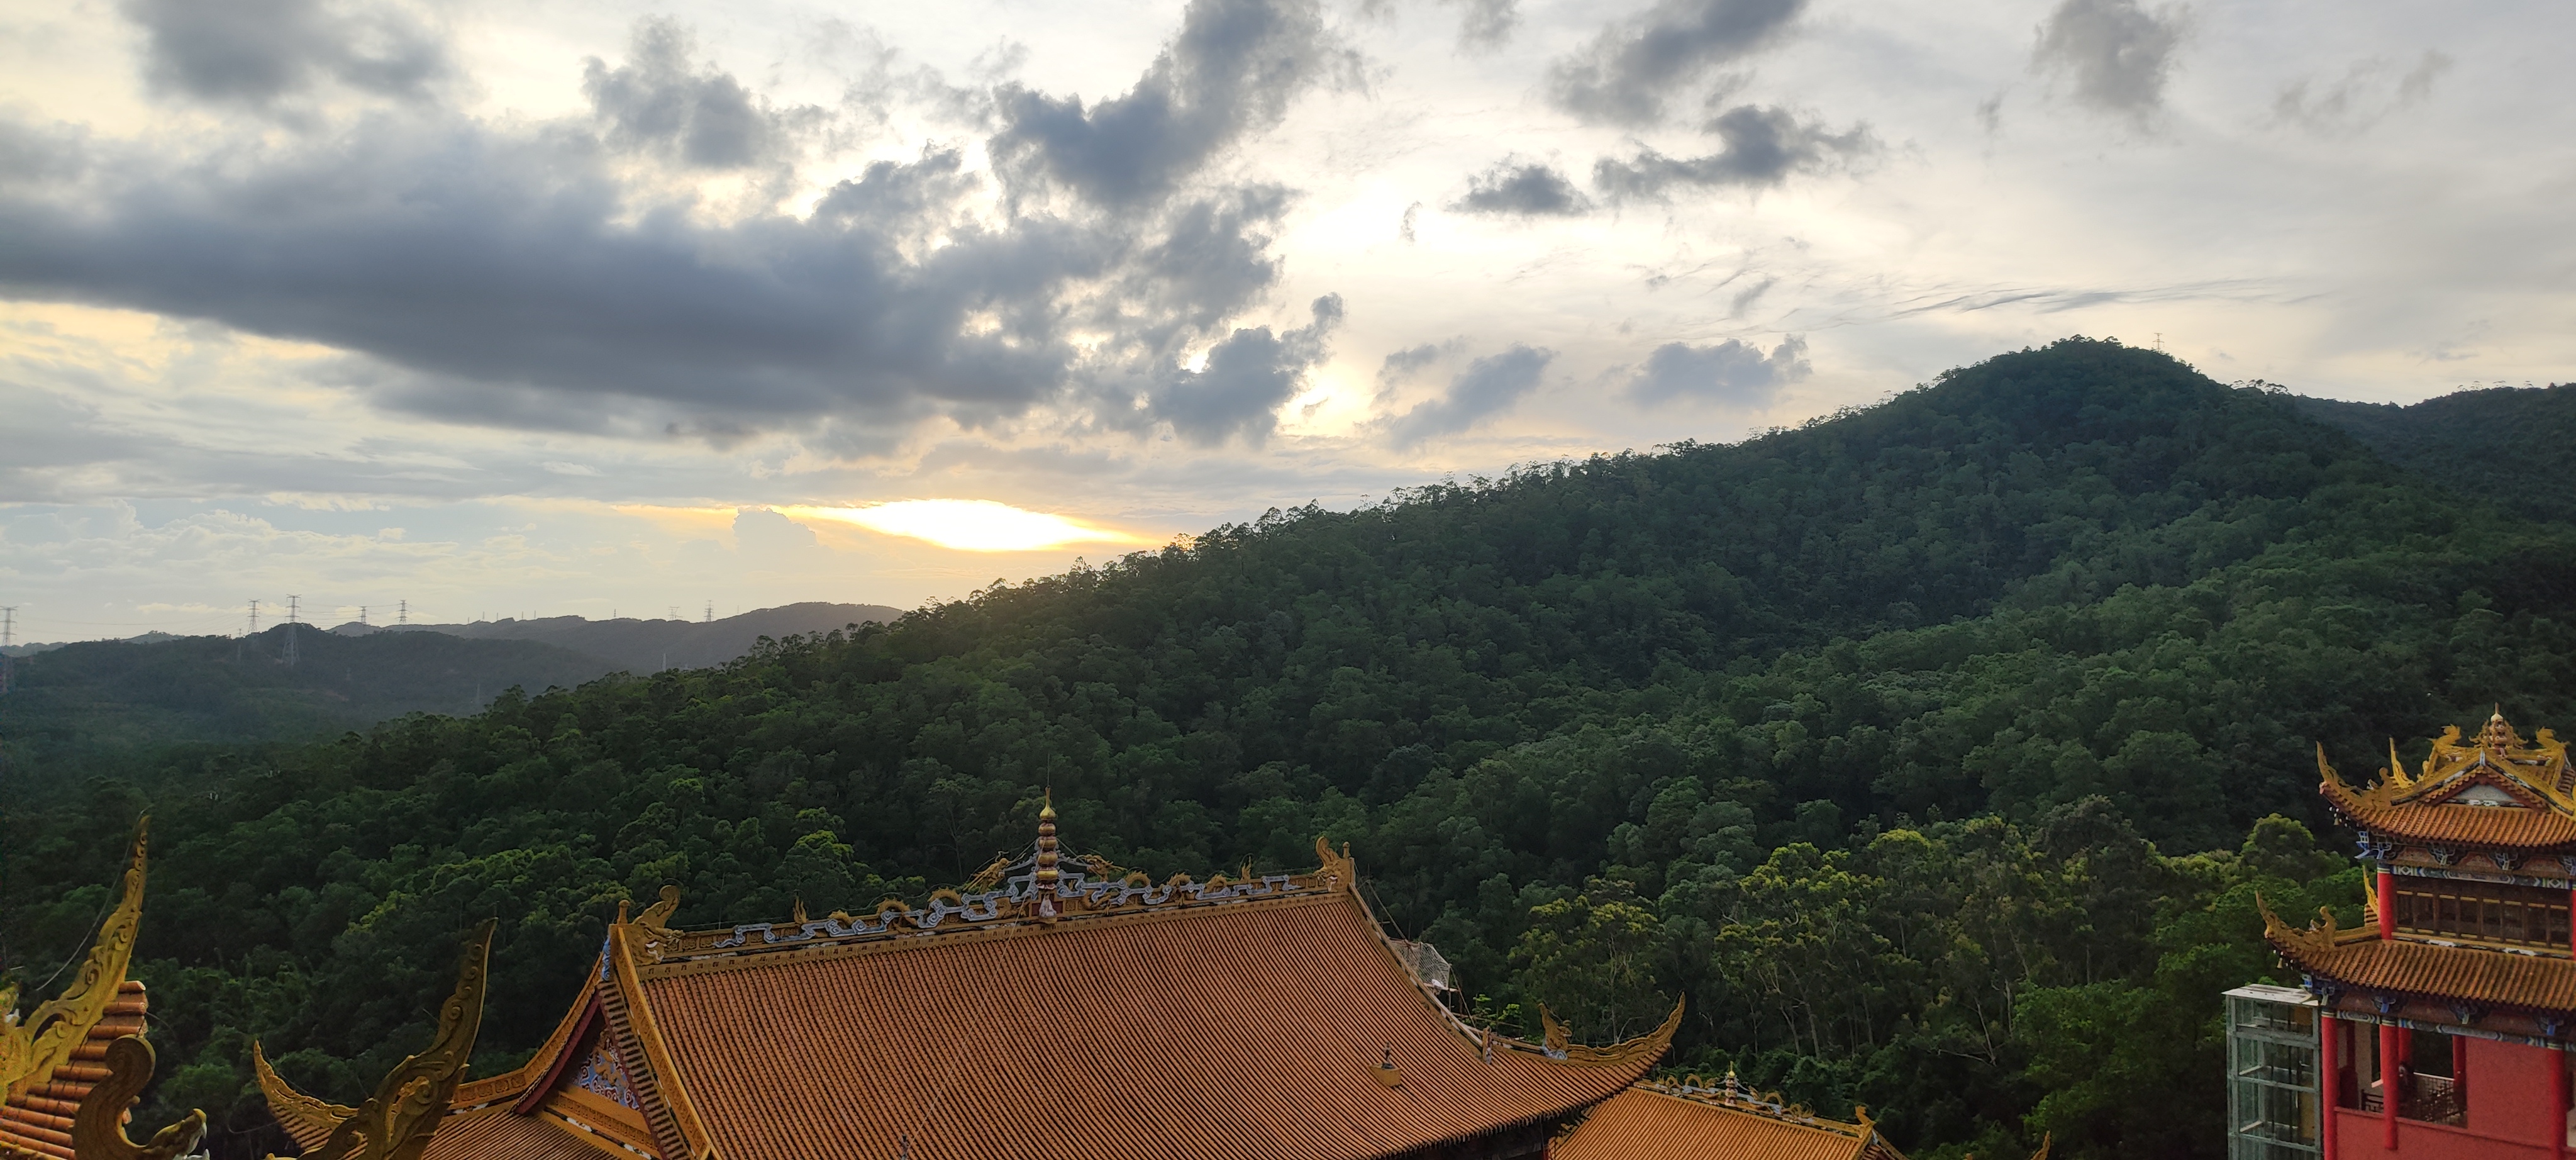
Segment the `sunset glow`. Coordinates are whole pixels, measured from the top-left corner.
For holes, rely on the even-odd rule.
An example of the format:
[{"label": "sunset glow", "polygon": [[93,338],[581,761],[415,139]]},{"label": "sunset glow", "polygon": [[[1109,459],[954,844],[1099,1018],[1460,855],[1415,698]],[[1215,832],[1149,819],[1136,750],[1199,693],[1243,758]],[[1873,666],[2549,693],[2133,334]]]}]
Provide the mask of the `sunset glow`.
[{"label": "sunset glow", "polygon": [[989,500],[928,499],[890,502],[862,507],[782,507],[775,510],[794,519],[824,519],[858,525],[885,534],[914,538],[956,550],[992,552],[1041,550],[1088,543],[1135,545],[1149,542],[1145,537],[1052,514],[1032,511]]}]

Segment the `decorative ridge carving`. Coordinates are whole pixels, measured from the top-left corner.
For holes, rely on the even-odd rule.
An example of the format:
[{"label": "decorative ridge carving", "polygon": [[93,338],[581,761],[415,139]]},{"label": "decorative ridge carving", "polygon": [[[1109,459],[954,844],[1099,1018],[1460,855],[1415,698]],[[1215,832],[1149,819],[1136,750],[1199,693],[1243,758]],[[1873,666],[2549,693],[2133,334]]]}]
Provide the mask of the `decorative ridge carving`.
[{"label": "decorative ridge carving", "polygon": [[[2498,844],[2527,849],[2565,845],[2576,832],[2576,766],[2552,729],[2541,729],[2526,743],[2498,711],[2474,738],[2464,739],[2460,727],[2446,725],[2418,769],[2410,772],[2390,740],[2388,762],[2369,785],[2358,788],[2337,775],[2319,744],[2317,754],[2321,794],[2343,819],[2368,832],[2433,837],[2452,832],[2499,835]],[[2498,809],[2515,819],[2474,811]]]},{"label": "decorative ridge carving", "polygon": [[1741,1083],[1731,1068],[1721,1080],[1713,1083],[1694,1073],[1675,1080],[1654,1080],[1639,1082],[1638,1087],[1665,1095],[1866,1141],[1877,1133],[1863,1106],[1854,1107],[1855,1122],[1844,1122],[1821,1117],[1800,1105],[1785,1102],[1778,1092],[1760,1093]]},{"label": "decorative ridge carving", "polygon": [[149,816],[138,822],[128,869],[123,876],[121,899],[103,922],[77,975],[57,998],[34,1007],[22,1020],[6,1017],[15,1011],[16,986],[0,989],[0,1083],[5,1085],[7,1099],[13,1103],[33,1089],[50,1082],[56,1070],[68,1062],[105,1015],[124,982],[137,935],[145,891]]},{"label": "decorative ridge carving", "polygon": [[[647,932],[639,951],[646,962],[663,964],[768,951],[821,947],[1047,922],[1052,918],[1085,920],[1211,904],[1232,904],[1286,897],[1308,897],[1353,889],[1356,868],[1346,848],[1337,854],[1319,837],[1316,848],[1324,864],[1314,872],[1213,877],[1203,882],[1179,873],[1157,884],[1142,872],[1124,871],[1100,858],[1061,856],[1050,864],[1041,864],[1041,851],[986,868],[967,884],[994,883],[989,888],[970,892],[934,890],[921,907],[890,897],[862,915],[841,911],[800,921],[743,923],[710,930],[679,930],[650,926],[645,920],[668,912],[659,904],[633,925]],[[1052,891],[1041,885],[1039,876],[1051,868],[1056,876]],[[675,888],[664,888],[665,903],[677,898]]]},{"label": "decorative ridge carving", "polygon": [[126,1134],[123,1123],[130,1107],[150,1081],[155,1069],[155,1053],[141,1036],[124,1036],[108,1043],[103,1061],[109,1075],[97,1081],[76,1112],[71,1131],[73,1153],[81,1160],[172,1160],[192,1150],[205,1134],[206,1116],[202,1110],[191,1110],[183,1119],[157,1132],[148,1144],[136,1145]]},{"label": "decorative ridge carving", "polygon": [[[1566,1030],[1542,1004],[1540,1009],[1545,1043],[1536,1047],[1550,1059],[1569,1064],[1592,1066],[1617,1066],[1643,1063],[1649,1065],[1667,1050],[1682,1021],[1687,1000],[1677,1000],[1671,1011],[1655,1029],[1631,1039],[1600,1047],[1572,1044]],[[1503,1045],[1529,1051],[1534,1046],[1506,1038],[1497,1037]]]},{"label": "decorative ridge carving", "polygon": [[[487,919],[473,932],[461,957],[456,987],[441,1007],[437,1031],[429,1048],[407,1058],[388,1073],[367,1101],[338,1120],[320,1147],[306,1150],[307,1160],[418,1160],[449,1108],[478,1036],[488,972],[488,952],[498,921]],[[302,1096],[278,1079],[274,1088],[298,1099],[290,1105],[299,1115],[314,1116],[317,1108],[337,1110],[337,1106]],[[263,1074],[263,1092],[270,1093],[274,1073]],[[286,1122],[273,1093],[271,1107]]]},{"label": "decorative ridge carving", "polygon": [[[657,1016],[638,981],[633,942],[622,928],[612,928],[609,945],[614,967],[603,998],[613,1028],[621,1028],[621,1040],[631,1039],[632,1047],[641,1057],[641,1068],[629,1067],[630,1076],[640,1070],[644,1083],[639,1099],[656,1139],[679,1160],[698,1160],[712,1153],[710,1136],[686,1090],[659,1028]],[[677,1141],[664,1139],[664,1125],[655,1121],[657,1112]]]}]

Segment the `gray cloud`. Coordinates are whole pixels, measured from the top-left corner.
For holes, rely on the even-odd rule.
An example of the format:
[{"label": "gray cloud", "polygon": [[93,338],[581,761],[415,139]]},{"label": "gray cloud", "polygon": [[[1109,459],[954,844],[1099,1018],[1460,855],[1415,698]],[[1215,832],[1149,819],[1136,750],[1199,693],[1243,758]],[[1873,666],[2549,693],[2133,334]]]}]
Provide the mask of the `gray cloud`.
[{"label": "gray cloud", "polygon": [[2038,30],[2032,66],[2037,71],[2063,73],[2072,79],[2077,102],[2098,110],[2143,118],[2159,109],[2189,19],[2187,7],[2172,3],[2150,14],[2134,0],[2063,0]]},{"label": "gray cloud", "polygon": [[1661,122],[1671,91],[1691,84],[1713,67],[1739,58],[1775,42],[1803,9],[1805,0],[1663,0],[1639,17],[1606,26],[1588,46],[1552,64],[1549,76],[1549,94],[1555,106],[1589,123],[1643,126]]},{"label": "gray cloud", "polygon": [[1517,0],[1443,0],[1444,3],[1455,3],[1462,9],[1458,39],[1460,47],[1473,52],[1491,51],[1506,46],[1521,21]]},{"label": "gray cloud", "polygon": [[1613,201],[1651,200],[1678,186],[1705,188],[1774,186],[1794,174],[1817,172],[1875,153],[1879,145],[1864,124],[1835,134],[1816,122],[1803,120],[1787,110],[1746,105],[1726,111],[1705,126],[1724,143],[1722,152],[1697,158],[1673,158],[1648,148],[1626,161],[1604,157],[1594,164],[1593,185]]},{"label": "gray cloud", "polygon": [[989,143],[996,165],[1021,193],[1048,179],[1075,191],[1095,205],[1126,208],[1156,200],[1245,136],[1278,125],[1292,99],[1337,72],[1354,69],[1357,58],[1326,29],[1316,0],[1190,0],[1180,32],[1129,92],[1086,109],[1079,97],[1055,97],[1009,85],[996,92],[1002,128]]},{"label": "gray cloud", "polygon": [[1202,370],[1176,370],[1148,400],[1142,412],[1153,421],[1169,424],[1176,435],[1196,445],[1213,446],[1238,437],[1254,446],[1264,442],[1275,428],[1277,410],[1303,390],[1309,370],[1329,357],[1328,337],[1343,317],[1343,303],[1336,294],[1312,302],[1313,321],[1308,326],[1274,334],[1269,326],[1238,329],[1211,348]]},{"label": "gray cloud", "polygon": [[[879,162],[827,191],[808,218],[757,210],[719,221],[626,180],[584,120],[502,129],[436,109],[374,112],[330,135],[208,140],[205,157],[36,130],[0,117],[0,153],[45,161],[0,183],[0,295],[118,305],[347,351],[307,372],[396,411],[480,425],[698,439],[721,446],[789,428],[817,451],[883,454],[929,415],[979,427],[1043,406],[1100,402],[1100,382],[1160,383],[1159,417],[1195,438],[1223,430],[1259,437],[1270,429],[1213,400],[1252,397],[1253,338],[1275,344],[1274,365],[1319,348],[1329,321],[1282,336],[1233,334],[1204,380],[1172,380],[1173,360],[1271,289],[1279,273],[1269,240],[1289,198],[1280,188],[1227,189],[1110,217],[982,216],[972,202],[984,185],[953,148],[930,148],[912,162]],[[732,78],[688,66],[683,38],[648,25],[636,61],[593,69],[605,134],[703,164],[740,164],[771,146],[721,110],[762,112]]]},{"label": "gray cloud", "polygon": [[1802,336],[1786,336],[1767,356],[1759,348],[1734,339],[1700,348],[1677,342],[1659,346],[1630,378],[1625,391],[1637,404],[1650,406],[1680,399],[1738,405],[1756,404],[1767,399],[1779,386],[1805,379],[1812,371],[1805,357],[1808,345]]},{"label": "gray cloud", "polygon": [[778,159],[795,129],[816,125],[823,116],[818,108],[773,111],[728,73],[693,68],[694,38],[676,22],[666,17],[640,20],[633,33],[628,63],[613,69],[596,56],[585,63],[583,87],[612,147],[666,155],[690,167],[712,169],[742,168]]},{"label": "gray cloud", "polygon": [[451,68],[444,44],[421,20],[392,5],[327,4],[320,0],[124,0],[121,11],[145,32],[145,76],[155,92],[263,107],[327,79],[367,92],[394,97],[420,97]]},{"label": "gray cloud", "polygon": [[1562,172],[1544,163],[1507,157],[1481,173],[1470,177],[1468,193],[1448,206],[1453,211],[1501,216],[1574,216],[1588,212],[1593,204]]},{"label": "gray cloud", "polygon": [[2285,87],[2275,101],[2276,118],[2331,137],[2365,130],[2393,113],[2430,99],[2434,82],[2456,63],[2445,53],[2427,49],[2413,67],[2400,76],[2391,61],[2375,58],[2357,62],[2332,84],[2319,85],[2311,78],[2303,78]]},{"label": "gray cloud", "polygon": [[1451,344],[1423,344],[1394,352],[1385,357],[1377,377],[1382,390],[1408,379],[1443,356]]},{"label": "gray cloud", "polygon": [[1483,419],[1507,410],[1540,385],[1542,373],[1555,356],[1555,351],[1516,344],[1504,352],[1476,359],[1453,379],[1443,397],[1418,404],[1384,423],[1390,442],[1400,447],[1416,445],[1433,438],[1461,433]]}]

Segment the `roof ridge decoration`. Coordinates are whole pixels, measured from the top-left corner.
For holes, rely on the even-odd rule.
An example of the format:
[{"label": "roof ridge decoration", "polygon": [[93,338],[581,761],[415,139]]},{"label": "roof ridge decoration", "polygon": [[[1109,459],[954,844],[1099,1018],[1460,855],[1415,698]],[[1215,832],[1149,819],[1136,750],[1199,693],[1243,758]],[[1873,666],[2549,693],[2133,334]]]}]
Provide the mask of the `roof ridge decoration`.
[{"label": "roof ridge decoration", "polygon": [[173,1160],[191,1151],[204,1136],[207,1117],[201,1109],[191,1110],[185,1118],[158,1131],[148,1144],[136,1145],[126,1134],[123,1123],[128,1110],[151,1080],[155,1069],[155,1052],[142,1036],[125,1036],[109,1042],[102,1062],[109,1074],[97,1082],[76,1112],[71,1132],[73,1153],[82,1160]]},{"label": "roof ridge decoration", "polygon": [[138,822],[119,902],[103,922],[77,975],[57,998],[34,1007],[22,1020],[14,1017],[17,987],[0,988],[0,1085],[5,1085],[7,1099],[13,1102],[50,1081],[58,1069],[70,1062],[116,999],[126,976],[138,932],[146,881],[149,816]]},{"label": "roof ridge decoration", "polygon": [[2429,806],[2453,803],[2476,785],[2492,785],[2523,806],[2576,818],[2576,765],[2571,764],[2565,743],[2556,737],[2553,729],[2542,728],[2526,743],[2499,711],[2493,713],[2474,739],[2464,740],[2460,726],[2446,725],[2417,771],[2408,772],[2391,738],[2388,763],[2368,787],[2356,790],[2342,780],[2327,761],[2321,743],[2317,749],[2322,785],[2330,797],[2347,797],[2360,807]]},{"label": "roof ridge decoration", "polygon": [[2368,924],[2349,931],[2344,931],[2330,908],[2321,906],[2307,928],[2294,928],[2274,912],[2258,890],[2255,897],[2258,912],[2263,919],[2265,938],[2286,953],[2300,951],[2315,953],[2327,951],[2343,943],[2377,939],[2374,932]]},{"label": "roof ridge decoration", "polygon": [[[441,1119],[447,1114],[478,1034],[488,976],[488,954],[498,920],[486,919],[469,938],[461,957],[456,987],[441,1008],[438,1027],[431,1045],[390,1070],[367,1101],[339,1117],[321,1146],[304,1153],[310,1160],[419,1160]],[[273,1111],[284,1125],[292,1112],[308,1127],[316,1117],[333,1115],[345,1109],[297,1093],[269,1069],[254,1043],[255,1065]],[[277,1093],[293,1096],[281,1106]]]},{"label": "roof ridge decoration", "polygon": [[1053,840],[1053,816],[1041,813],[1039,847],[1017,861],[986,866],[968,885],[991,884],[971,894],[948,887],[932,891],[921,907],[891,896],[862,916],[840,911],[799,921],[742,923],[712,930],[676,930],[656,924],[677,908],[678,888],[665,885],[659,902],[633,924],[644,929],[643,953],[651,962],[660,963],[774,950],[858,944],[896,938],[1080,918],[1085,920],[1202,905],[1290,897],[1319,897],[1351,889],[1357,874],[1346,844],[1338,853],[1320,836],[1315,845],[1321,866],[1308,873],[1271,873],[1232,878],[1220,873],[1203,882],[1179,873],[1157,884],[1141,871],[1126,871],[1098,857],[1066,858]]},{"label": "roof ridge decoration", "polygon": [[1760,1093],[1741,1083],[1732,1068],[1715,1084],[1694,1073],[1675,1080],[1644,1080],[1636,1086],[1665,1095],[1741,1112],[1789,1124],[1830,1132],[1864,1141],[1876,1134],[1875,1124],[1867,1115],[1865,1105],[1854,1106],[1855,1123],[1838,1121],[1816,1115],[1801,1105],[1786,1102],[1778,1092]]}]

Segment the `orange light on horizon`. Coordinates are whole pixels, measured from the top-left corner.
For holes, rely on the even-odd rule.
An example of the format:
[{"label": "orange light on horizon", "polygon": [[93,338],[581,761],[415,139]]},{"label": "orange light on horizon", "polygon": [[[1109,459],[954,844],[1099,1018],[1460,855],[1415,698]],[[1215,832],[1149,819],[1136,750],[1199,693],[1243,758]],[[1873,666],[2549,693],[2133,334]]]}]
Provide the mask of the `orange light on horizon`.
[{"label": "orange light on horizon", "polygon": [[782,506],[771,509],[792,519],[817,519],[852,524],[885,534],[918,539],[954,550],[985,552],[1033,551],[1090,543],[1129,545],[1150,543],[1146,537],[1053,514],[1032,511],[989,500],[927,499],[898,501],[857,507]]}]

